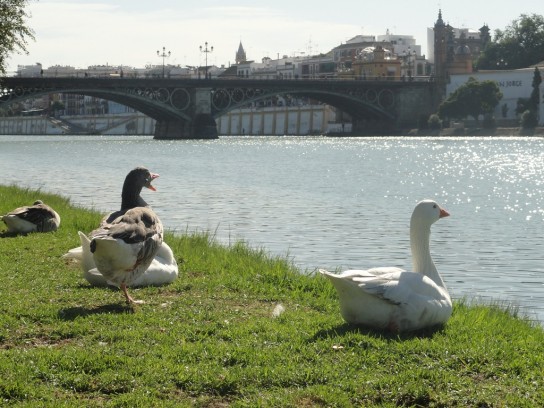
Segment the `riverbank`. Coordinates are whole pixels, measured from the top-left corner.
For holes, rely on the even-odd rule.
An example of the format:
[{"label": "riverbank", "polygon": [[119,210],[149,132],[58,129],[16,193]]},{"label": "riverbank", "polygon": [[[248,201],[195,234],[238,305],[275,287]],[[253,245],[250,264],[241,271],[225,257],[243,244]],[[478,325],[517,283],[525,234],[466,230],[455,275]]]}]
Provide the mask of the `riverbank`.
[{"label": "riverbank", "polygon": [[[294,108],[274,107],[255,109],[238,109],[216,120],[219,136],[302,135],[326,135],[332,137],[380,136],[380,132],[375,129],[367,133],[352,132],[351,123],[337,123],[334,114],[327,105],[310,105]],[[129,114],[74,116],[59,118],[44,116],[18,117],[0,117],[0,135],[42,135],[87,134],[114,135],[154,135],[155,120],[140,113]],[[383,136],[422,136],[426,137],[441,136],[531,136],[544,137],[544,127],[527,130],[516,127],[499,127],[492,129],[468,126],[445,128],[436,130],[426,129],[384,130]]]},{"label": "riverbank", "polygon": [[63,220],[58,232],[0,239],[0,398],[5,404],[43,407],[76,406],[283,406],[544,406],[542,374],[544,367],[544,330],[499,307],[473,306],[456,300],[452,317],[446,326],[438,331],[399,336],[374,332],[344,324],[340,316],[336,292],[325,278],[303,275],[287,261],[238,241],[228,246],[219,245],[210,233],[167,234],[166,240],[174,251],[180,267],[180,277],[166,287],[135,289],[134,296],[145,301],[134,313],[123,305],[121,294],[116,290],[90,287],[73,265],[64,263],[61,255],[78,244],[77,230],[90,231],[98,224],[101,214],[73,206],[66,198],[14,187],[0,186],[0,214],[40,198],[57,209]]},{"label": "riverbank", "polygon": [[356,137],[397,136],[436,137],[490,137],[495,136],[500,137],[523,136],[527,136],[544,137],[544,127],[539,127],[532,129],[524,129],[517,127],[503,127],[491,129],[467,127],[468,128],[454,128],[432,129],[409,129],[396,131],[390,131],[386,132],[382,135],[376,133],[380,132],[372,132],[367,134],[359,132],[350,133],[332,132],[326,135],[330,137]]},{"label": "riverbank", "polygon": [[539,127],[532,129],[523,129],[519,127],[503,127],[491,129],[481,128],[470,128],[446,128],[438,130],[434,130],[426,129],[427,130],[416,129],[409,131],[407,135],[414,136],[443,136],[447,137],[452,136],[480,136],[484,137],[489,136],[501,136],[505,137],[512,136],[529,136],[544,137],[544,127]]}]

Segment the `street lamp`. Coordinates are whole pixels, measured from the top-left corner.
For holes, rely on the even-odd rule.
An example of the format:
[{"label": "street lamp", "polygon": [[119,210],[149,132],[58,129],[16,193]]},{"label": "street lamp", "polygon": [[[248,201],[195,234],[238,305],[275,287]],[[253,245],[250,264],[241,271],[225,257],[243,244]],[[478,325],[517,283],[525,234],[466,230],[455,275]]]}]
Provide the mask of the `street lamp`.
[{"label": "street lamp", "polygon": [[408,52],[404,51],[403,54],[403,59],[406,66],[407,64],[408,69],[407,71],[409,80],[412,81],[412,59],[413,57],[415,61],[416,55],[416,50],[410,51],[411,47],[408,47]]},{"label": "street lamp", "polygon": [[162,76],[164,79],[165,75],[165,58],[169,57],[171,54],[171,52],[170,51],[166,52],[164,45],[162,49],[162,55],[158,49],[157,54],[157,56],[162,57],[163,60],[162,65],[163,67],[162,72]]},{"label": "street lamp", "polygon": [[498,60],[496,64],[498,69],[507,69],[509,63],[502,58],[499,60]]},{"label": "street lamp", "polygon": [[210,46],[209,50],[208,47],[208,42],[205,42],[205,43],[204,47],[200,46],[199,48],[202,53],[205,53],[205,78],[208,79],[208,53],[214,52],[213,51],[213,46]]}]

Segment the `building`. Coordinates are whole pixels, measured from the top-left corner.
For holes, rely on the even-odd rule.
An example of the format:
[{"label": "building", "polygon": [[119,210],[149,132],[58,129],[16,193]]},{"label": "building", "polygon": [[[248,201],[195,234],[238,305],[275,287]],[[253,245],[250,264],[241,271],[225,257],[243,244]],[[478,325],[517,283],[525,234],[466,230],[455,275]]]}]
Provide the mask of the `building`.
[{"label": "building", "polygon": [[430,62],[434,63],[434,74],[436,81],[440,84],[447,84],[451,75],[469,73],[473,71],[472,61],[477,58],[490,40],[489,29],[487,25],[482,26],[478,31],[455,28],[444,22],[441,10],[439,10],[438,18],[432,30],[432,39],[428,29],[429,44],[431,47],[429,54],[429,58]]},{"label": "building", "polygon": [[341,133],[342,129],[347,133],[351,128],[336,122],[336,110],[330,106],[321,104],[317,105],[308,104],[293,106],[288,106],[284,104],[257,106],[236,109],[216,119],[218,133],[223,136],[240,135],[318,135],[330,133]]},{"label": "building", "polygon": [[373,47],[367,47],[361,51],[356,61],[353,62],[352,67],[352,71],[356,78],[367,80],[398,80],[401,76],[401,60],[396,57],[391,51],[385,49],[380,45]]},{"label": "building", "polygon": [[392,50],[392,44],[388,42],[382,42],[378,43],[375,36],[361,35],[357,35],[344,43],[332,49],[333,62],[335,63],[337,72],[342,73],[351,72],[353,63],[356,62],[362,51],[371,47],[375,47],[378,45],[387,50]]},{"label": "building", "polygon": [[[450,75],[450,81],[446,87],[446,95],[449,95],[462,85],[466,83],[469,78],[472,77],[479,81],[491,80],[497,83],[503,95],[503,97],[495,110],[494,115],[498,123],[506,123],[510,122],[513,126],[518,126],[518,122],[519,118],[516,112],[517,103],[519,98],[529,98],[533,89],[532,84],[535,67],[513,70],[503,70],[481,71],[470,73]],[[540,86],[540,100],[539,125],[544,126],[544,81]],[[544,63],[541,63],[538,68],[542,74],[544,71]]]},{"label": "building", "polygon": [[403,35],[393,34],[388,30],[386,30],[386,35],[377,35],[377,43],[387,43],[391,44],[391,48],[394,54],[399,55],[410,54],[414,54],[417,56],[423,56],[421,52],[421,46],[416,43],[416,39],[410,35]]},{"label": "building", "polygon": [[18,65],[16,73],[16,76],[27,77],[39,77],[43,75],[43,68],[41,63],[37,63],[34,65]]},{"label": "building", "polygon": [[427,60],[425,55],[421,54],[421,46],[416,43],[416,39],[410,35],[404,35],[392,34],[388,29],[385,35],[379,35],[377,38],[378,42],[385,43],[390,43],[392,52],[402,61],[401,68],[401,78],[411,78],[425,76],[429,76],[431,71],[430,65]]},{"label": "building", "polygon": [[309,59],[299,56],[293,57],[289,57],[285,55],[281,58],[274,60],[267,57],[263,58],[261,62],[249,61],[240,62],[237,66],[237,78],[259,79],[263,80],[270,79],[297,79],[301,77],[302,64]]},{"label": "building", "polygon": [[[444,58],[446,57],[441,55],[444,46],[446,54],[452,56],[455,50],[461,43],[469,49],[472,55],[477,56],[482,52],[485,47],[491,40],[490,31],[489,27],[485,24],[478,30],[466,28],[455,28],[450,25],[445,23],[442,17],[442,11],[439,10],[438,18],[433,27],[427,29],[427,40],[428,48],[427,53],[429,62],[435,65],[437,56]],[[440,40],[437,44],[436,40]]]}]

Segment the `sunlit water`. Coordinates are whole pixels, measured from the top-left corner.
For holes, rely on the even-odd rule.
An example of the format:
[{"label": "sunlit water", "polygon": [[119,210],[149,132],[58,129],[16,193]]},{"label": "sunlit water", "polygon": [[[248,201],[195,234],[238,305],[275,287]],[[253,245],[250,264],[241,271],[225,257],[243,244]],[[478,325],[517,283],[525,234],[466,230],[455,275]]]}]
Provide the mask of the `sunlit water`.
[{"label": "sunlit water", "polygon": [[68,136],[16,137],[0,136],[0,157],[1,183],[40,188],[69,197],[73,203],[106,211],[119,208],[121,187],[126,173],[136,165],[144,165],[162,176],[154,183],[158,192],[143,191],[143,195],[161,217],[166,228],[176,231],[212,231],[224,244],[242,239],[254,247],[263,247],[273,255],[288,256],[304,271],[311,272],[318,268],[338,269],[389,266],[410,267],[409,218],[414,205],[423,198],[434,198],[451,213],[451,217],[440,220],[432,228],[431,248],[435,261],[453,297],[504,302],[518,306],[531,317],[544,321],[544,139],[540,138],[323,138],[260,137],[242,138],[225,138],[209,141],[156,141],[146,137],[76,137]]}]

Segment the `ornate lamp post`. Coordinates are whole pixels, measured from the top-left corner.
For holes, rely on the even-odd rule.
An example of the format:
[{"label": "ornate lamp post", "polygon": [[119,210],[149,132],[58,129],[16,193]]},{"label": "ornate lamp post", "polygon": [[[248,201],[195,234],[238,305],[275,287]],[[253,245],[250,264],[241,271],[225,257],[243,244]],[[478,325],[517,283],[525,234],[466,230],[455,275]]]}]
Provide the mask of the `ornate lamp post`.
[{"label": "ornate lamp post", "polygon": [[507,69],[509,63],[502,58],[500,58],[496,63],[498,69]]},{"label": "ornate lamp post", "polygon": [[208,79],[208,53],[214,52],[213,51],[213,46],[210,46],[210,48],[208,48],[208,42],[205,42],[204,48],[203,46],[200,46],[199,48],[202,53],[205,53],[205,78]]},{"label": "ornate lamp post", "polygon": [[409,81],[412,81],[412,66],[413,62],[412,59],[413,57],[415,61],[416,55],[416,50],[410,51],[410,47],[408,47],[408,52],[404,51],[403,54],[403,59],[405,64],[408,68],[407,72]]},{"label": "ornate lamp post", "polygon": [[165,75],[165,58],[169,57],[171,54],[171,52],[170,51],[166,52],[164,45],[162,49],[162,55],[161,53],[158,49],[157,54],[157,56],[162,57],[163,62],[162,63],[162,68],[163,66],[162,72],[162,76],[164,79]]}]

